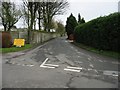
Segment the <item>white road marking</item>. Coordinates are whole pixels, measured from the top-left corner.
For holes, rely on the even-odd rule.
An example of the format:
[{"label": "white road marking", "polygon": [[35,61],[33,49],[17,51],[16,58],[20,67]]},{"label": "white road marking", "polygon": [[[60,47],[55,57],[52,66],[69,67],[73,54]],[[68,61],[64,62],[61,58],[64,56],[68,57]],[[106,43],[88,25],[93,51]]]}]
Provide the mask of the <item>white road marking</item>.
[{"label": "white road marking", "polygon": [[68,69],[83,69],[79,67],[73,67],[67,66]]},{"label": "white road marking", "polygon": [[39,66],[43,66],[48,60],[48,58],[44,59],[46,60]]},{"label": "white road marking", "polygon": [[33,67],[35,65],[30,64],[32,65],[27,65],[25,66]]},{"label": "white road marking", "polygon": [[46,66],[41,65],[40,67],[47,68],[54,68],[56,67]]},{"label": "white road marking", "polygon": [[97,70],[93,70],[97,73],[99,72]]},{"label": "white road marking", "polygon": [[101,60],[99,60],[99,62],[104,62]]},{"label": "white road marking", "polygon": [[81,71],[79,70],[77,70],[65,68],[63,69],[67,71],[79,72]]},{"label": "white road marking", "polygon": [[91,67],[93,68],[94,67],[91,63],[90,66]]},{"label": "white road marking", "polygon": [[88,60],[91,60],[91,58],[88,58]]},{"label": "white road marking", "polygon": [[93,70],[90,68],[88,68],[88,71]]},{"label": "white road marking", "polygon": [[40,65],[40,67],[47,68],[55,68],[59,66],[59,65],[48,64],[44,64],[48,61],[48,58],[46,58],[44,62]]},{"label": "white road marking", "polygon": [[48,66],[59,67],[59,65],[49,64],[43,64],[46,66],[47,65]]}]

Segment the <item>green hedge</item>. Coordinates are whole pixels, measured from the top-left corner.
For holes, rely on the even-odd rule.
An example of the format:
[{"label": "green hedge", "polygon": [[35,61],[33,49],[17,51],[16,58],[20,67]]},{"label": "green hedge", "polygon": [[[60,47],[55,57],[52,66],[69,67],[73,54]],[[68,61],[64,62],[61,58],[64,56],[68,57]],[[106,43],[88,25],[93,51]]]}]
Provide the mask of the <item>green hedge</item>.
[{"label": "green hedge", "polygon": [[120,52],[120,13],[112,13],[114,14],[110,14],[109,16],[100,17],[98,18],[93,20],[81,25],[78,25],[75,29],[74,33],[75,41],[80,43],[94,47],[100,50],[109,50],[113,51]]}]

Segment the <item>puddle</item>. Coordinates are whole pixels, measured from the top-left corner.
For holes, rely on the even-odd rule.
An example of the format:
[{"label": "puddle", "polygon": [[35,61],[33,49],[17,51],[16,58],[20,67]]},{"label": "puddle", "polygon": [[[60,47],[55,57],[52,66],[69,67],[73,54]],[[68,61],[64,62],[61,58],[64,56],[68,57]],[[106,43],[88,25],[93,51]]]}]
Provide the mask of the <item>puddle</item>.
[{"label": "puddle", "polygon": [[103,71],[104,76],[105,75],[118,76],[118,71]]}]

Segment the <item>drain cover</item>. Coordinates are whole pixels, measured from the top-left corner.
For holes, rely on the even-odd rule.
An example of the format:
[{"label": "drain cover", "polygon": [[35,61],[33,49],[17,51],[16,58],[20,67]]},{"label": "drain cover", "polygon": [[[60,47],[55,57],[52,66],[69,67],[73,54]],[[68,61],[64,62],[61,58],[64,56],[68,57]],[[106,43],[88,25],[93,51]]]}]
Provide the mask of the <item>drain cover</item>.
[{"label": "drain cover", "polygon": [[118,76],[118,71],[103,71],[103,74],[106,75]]}]

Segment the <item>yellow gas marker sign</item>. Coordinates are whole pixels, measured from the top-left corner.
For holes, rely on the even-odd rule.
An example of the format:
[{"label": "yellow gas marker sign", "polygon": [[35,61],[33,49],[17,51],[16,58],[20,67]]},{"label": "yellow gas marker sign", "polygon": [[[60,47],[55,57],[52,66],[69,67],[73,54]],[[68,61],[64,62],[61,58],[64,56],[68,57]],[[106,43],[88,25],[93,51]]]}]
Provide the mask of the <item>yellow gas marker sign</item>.
[{"label": "yellow gas marker sign", "polygon": [[25,39],[14,39],[14,45],[19,46],[20,46],[20,47],[25,45]]}]

